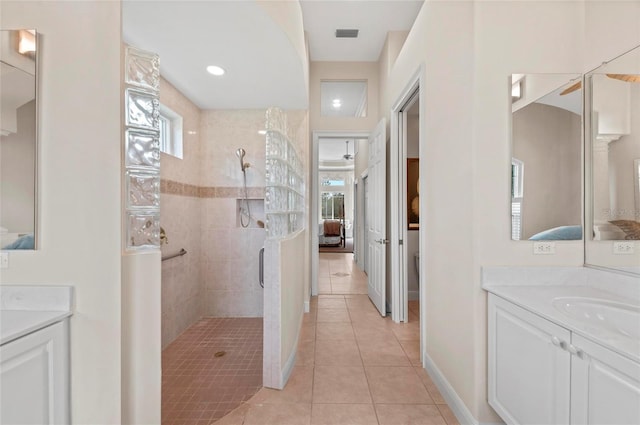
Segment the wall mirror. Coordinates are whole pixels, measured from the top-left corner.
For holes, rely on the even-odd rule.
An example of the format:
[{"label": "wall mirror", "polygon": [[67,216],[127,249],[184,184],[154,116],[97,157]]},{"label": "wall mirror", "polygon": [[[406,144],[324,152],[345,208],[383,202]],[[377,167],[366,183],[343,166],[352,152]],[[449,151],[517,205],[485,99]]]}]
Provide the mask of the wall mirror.
[{"label": "wall mirror", "polygon": [[585,260],[587,264],[640,273],[640,212],[640,46],[586,74],[585,80],[587,116],[585,122],[587,172],[586,187],[587,223],[589,230],[586,240]]},{"label": "wall mirror", "polygon": [[36,87],[37,77],[37,35],[35,30],[0,30],[0,63],[1,67],[0,94],[1,109],[0,114],[1,131],[0,136],[0,248],[5,249],[35,249],[36,211],[36,180],[37,138],[37,91]]},{"label": "wall mirror", "polygon": [[513,74],[511,80],[512,109],[511,130],[512,153],[511,170],[511,200],[512,240],[582,240],[582,107],[581,74]]}]

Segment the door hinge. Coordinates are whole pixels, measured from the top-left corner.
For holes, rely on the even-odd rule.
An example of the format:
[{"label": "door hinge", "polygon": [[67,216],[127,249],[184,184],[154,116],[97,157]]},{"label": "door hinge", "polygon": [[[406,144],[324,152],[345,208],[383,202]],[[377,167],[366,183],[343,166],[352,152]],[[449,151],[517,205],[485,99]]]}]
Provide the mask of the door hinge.
[{"label": "door hinge", "polygon": [[399,245],[403,245],[403,240],[399,240]]}]

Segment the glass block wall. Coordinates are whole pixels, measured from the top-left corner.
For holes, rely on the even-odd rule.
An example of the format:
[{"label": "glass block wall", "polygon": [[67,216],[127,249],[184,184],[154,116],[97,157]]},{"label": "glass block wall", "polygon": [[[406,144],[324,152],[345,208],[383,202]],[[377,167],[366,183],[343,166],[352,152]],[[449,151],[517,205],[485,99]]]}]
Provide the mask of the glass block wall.
[{"label": "glass block wall", "polygon": [[125,220],[126,236],[125,249],[132,250],[157,249],[160,245],[160,168],[159,123],[159,90],[160,76],[158,55],[127,46],[125,50],[125,131],[124,138]]},{"label": "glass block wall", "polygon": [[303,174],[303,164],[293,142],[293,132],[288,129],[286,113],[277,108],[269,108],[266,113],[266,164],[265,173],[266,181],[265,204],[267,238],[274,239],[281,239],[304,228],[305,186]]}]

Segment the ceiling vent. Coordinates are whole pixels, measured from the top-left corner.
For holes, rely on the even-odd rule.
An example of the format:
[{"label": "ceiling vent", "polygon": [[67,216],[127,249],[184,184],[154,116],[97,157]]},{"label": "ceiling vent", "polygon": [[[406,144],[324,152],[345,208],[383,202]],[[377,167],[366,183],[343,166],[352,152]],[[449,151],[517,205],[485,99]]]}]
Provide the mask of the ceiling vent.
[{"label": "ceiling vent", "polygon": [[358,36],[359,30],[357,29],[336,29],[335,34],[336,38],[357,38]]}]

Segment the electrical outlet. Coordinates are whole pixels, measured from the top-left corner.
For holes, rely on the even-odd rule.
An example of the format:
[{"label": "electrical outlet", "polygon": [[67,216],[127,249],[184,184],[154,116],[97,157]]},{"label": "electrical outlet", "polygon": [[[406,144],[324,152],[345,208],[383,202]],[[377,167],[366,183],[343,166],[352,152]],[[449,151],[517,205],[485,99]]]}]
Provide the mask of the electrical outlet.
[{"label": "electrical outlet", "polygon": [[621,255],[634,254],[635,250],[635,245],[633,241],[617,241],[613,243],[613,253],[619,255]]},{"label": "electrical outlet", "polygon": [[9,267],[9,253],[7,252],[0,252],[0,267],[1,269],[5,269]]},{"label": "electrical outlet", "polygon": [[553,242],[534,242],[533,247],[533,254],[536,255],[551,255],[555,254],[555,243]]}]

